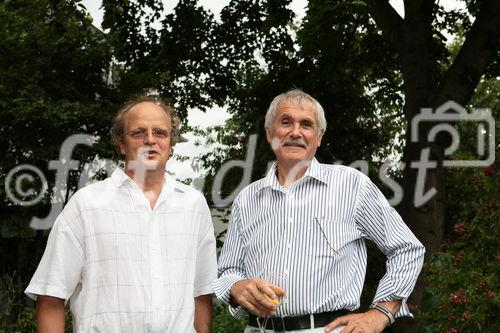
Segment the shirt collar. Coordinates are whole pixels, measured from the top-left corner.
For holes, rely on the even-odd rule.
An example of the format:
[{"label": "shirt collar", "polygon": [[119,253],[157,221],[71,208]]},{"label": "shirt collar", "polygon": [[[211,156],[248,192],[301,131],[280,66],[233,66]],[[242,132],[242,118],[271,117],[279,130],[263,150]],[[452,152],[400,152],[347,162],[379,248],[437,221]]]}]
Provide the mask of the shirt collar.
[{"label": "shirt collar", "polygon": [[[176,191],[179,192],[185,192],[185,189],[171,176],[166,172],[165,173],[164,180],[164,184],[162,190],[165,194]],[[120,187],[128,183],[133,182],[133,180],[124,172],[122,168],[118,167],[112,172],[111,179],[116,186]]]},{"label": "shirt collar", "polygon": [[[327,182],[324,175],[321,165],[316,158],[313,158],[303,177],[298,181],[304,181],[308,179],[315,179],[321,182],[326,184]],[[279,190],[281,186],[277,178],[276,173],[277,163],[275,162],[271,167],[265,177],[264,177],[260,187],[258,190],[268,187],[273,188],[271,189]]]},{"label": "shirt collar", "polygon": [[276,170],[277,164],[278,163],[274,162],[268,171],[265,177],[264,177],[260,187],[258,191],[264,188],[269,187],[273,189],[277,190],[281,187],[276,176]]},{"label": "shirt collar", "polygon": [[118,167],[112,172],[111,179],[116,186],[119,187],[120,187],[126,182],[132,181],[128,175],[126,175],[122,168]]},{"label": "shirt collar", "polygon": [[312,178],[326,184],[327,182],[323,170],[320,163],[318,162],[316,158],[313,158],[303,178],[303,179],[308,178]]}]

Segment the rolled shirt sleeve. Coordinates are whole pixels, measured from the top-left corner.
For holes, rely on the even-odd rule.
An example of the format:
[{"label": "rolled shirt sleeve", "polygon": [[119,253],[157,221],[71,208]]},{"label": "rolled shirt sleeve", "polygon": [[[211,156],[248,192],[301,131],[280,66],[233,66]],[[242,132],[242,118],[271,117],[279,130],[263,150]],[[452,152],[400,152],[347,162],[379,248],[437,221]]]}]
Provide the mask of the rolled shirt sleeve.
[{"label": "rolled shirt sleeve", "polygon": [[198,237],[198,242],[195,279],[194,284],[194,297],[202,295],[213,294],[213,289],[211,283],[217,276],[216,245],[212,220],[210,211],[204,198],[201,197],[203,209],[201,216],[200,231]]},{"label": "rolled shirt sleeve", "polygon": [[240,307],[235,307],[230,304],[230,290],[234,284],[241,280],[246,279],[244,260],[245,256],[240,235],[240,230],[241,222],[240,218],[239,201],[237,197],[232,206],[231,215],[224,244],[222,248],[218,264],[218,278],[212,283],[215,294],[218,299],[229,306],[229,310],[232,315],[238,318],[242,317],[247,313]]},{"label": "rolled shirt sleeve", "polygon": [[356,223],[366,238],[371,239],[387,257],[386,272],[380,281],[373,302],[401,300],[402,304],[394,317],[412,316],[407,306],[406,301],[414,287],[423,264],[425,248],[409,229],[395,209],[391,207],[384,196],[368,177],[364,176],[358,196],[356,211]]},{"label": "rolled shirt sleeve", "polygon": [[37,295],[44,295],[56,297],[67,300],[70,298],[80,281],[84,266],[83,235],[79,210],[77,206],[75,198],[72,198],[63,211],[57,218],[49,235],[46,248],[38,267],[29,284],[25,292],[30,298],[36,300]]}]

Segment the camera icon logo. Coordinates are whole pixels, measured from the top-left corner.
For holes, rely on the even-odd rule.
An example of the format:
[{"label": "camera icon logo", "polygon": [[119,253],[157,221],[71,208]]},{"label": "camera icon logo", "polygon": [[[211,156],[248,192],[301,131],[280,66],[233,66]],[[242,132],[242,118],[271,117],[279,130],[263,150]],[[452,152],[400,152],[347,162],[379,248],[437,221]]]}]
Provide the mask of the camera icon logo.
[{"label": "camera icon logo", "polygon": [[[439,132],[447,132],[451,137],[451,145],[444,150],[445,156],[449,156],[456,152],[460,146],[460,135],[457,129],[454,125],[461,122],[472,122],[477,123],[477,144],[476,146],[477,158],[470,160],[452,160],[446,159],[442,162],[443,167],[486,167],[495,162],[495,122],[490,109],[475,109],[469,113],[464,107],[453,101],[448,101],[436,109],[434,113],[429,109],[422,109],[421,113],[417,115],[412,119],[411,126],[411,142],[417,142],[422,139],[419,136],[418,128],[421,123],[426,122],[440,123],[431,128],[426,139],[429,142],[433,142]],[[450,110],[454,111],[454,113],[446,113]]]},{"label": "camera icon logo", "polygon": [[[434,113],[429,109],[422,109],[421,113],[417,115],[412,119],[411,126],[411,142],[417,142],[420,140],[431,143],[435,141],[439,132],[447,132],[451,137],[451,144],[443,151],[446,157],[450,156],[456,152],[460,146],[460,135],[456,126],[459,122],[468,122],[477,123],[476,147],[477,159],[465,160],[445,159],[441,162],[443,167],[486,167],[494,163],[495,159],[495,122],[490,109],[476,109],[469,113],[464,107],[453,101],[448,101],[436,109]],[[410,167],[417,169],[417,177],[415,186],[414,203],[415,207],[420,207],[430,200],[438,191],[434,188],[426,189],[426,173],[428,169],[438,168],[438,162],[430,159],[430,155],[431,147],[421,149],[419,161],[412,161]],[[419,138],[419,126],[426,121],[435,124],[427,133],[427,138]],[[446,112],[451,110],[455,112],[451,113]]]}]

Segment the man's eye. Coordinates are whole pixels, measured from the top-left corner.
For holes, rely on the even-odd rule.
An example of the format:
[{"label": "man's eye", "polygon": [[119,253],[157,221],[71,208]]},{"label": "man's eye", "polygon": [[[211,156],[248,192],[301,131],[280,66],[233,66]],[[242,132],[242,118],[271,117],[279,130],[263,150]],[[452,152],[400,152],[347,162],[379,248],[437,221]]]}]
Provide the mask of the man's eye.
[{"label": "man's eye", "polygon": [[145,135],[145,131],[143,130],[134,130],[136,131],[132,131],[128,134],[132,137],[135,138],[139,138],[144,136]]},{"label": "man's eye", "polygon": [[154,129],[153,131],[153,135],[158,138],[167,138],[169,136],[169,132],[167,130],[161,129]]}]

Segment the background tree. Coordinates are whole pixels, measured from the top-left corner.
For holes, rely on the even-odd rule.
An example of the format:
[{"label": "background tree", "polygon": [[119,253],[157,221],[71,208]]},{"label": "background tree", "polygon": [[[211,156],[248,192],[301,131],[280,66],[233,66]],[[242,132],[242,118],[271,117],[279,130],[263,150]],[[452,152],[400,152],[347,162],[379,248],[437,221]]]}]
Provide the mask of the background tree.
[{"label": "background tree", "polygon": [[[80,148],[75,157],[83,163],[92,159],[98,154],[104,157],[109,156],[108,133],[110,118],[109,110],[111,103],[109,90],[106,80],[110,64],[111,55],[103,34],[92,26],[85,11],[74,2],[39,0],[35,1],[0,1],[0,67],[3,71],[0,80],[0,113],[2,117],[0,143],[3,158],[0,164],[2,203],[1,216],[2,237],[13,236],[12,242],[2,238],[2,263],[8,262],[21,271],[32,271],[32,265],[26,266],[26,256],[34,254],[20,251],[19,256],[12,256],[12,251],[24,245],[15,238],[31,236],[32,231],[28,226],[32,216],[45,216],[50,206],[50,192],[40,204],[30,207],[15,206],[5,195],[4,181],[8,172],[18,165],[29,163],[41,169],[49,181],[49,189],[53,186],[54,173],[47,168],[48,160],[58,159],[60,145],[69,136],[76,133],[85,133],[101,139],[106,144],[93,146],[92,152]],[[11,266],[4,264],[1,269]]]},{"label": "background tree", "polygon": [[124,100],[141,93],[155,93],[168,100],[176,107],[181,119],[186,120],[188,108],[197,108],[204,110],[213,104],[207,92],[211,89],[209,80],[212,75],[214,55],[209,48],[213,41],[214,18],[194,0],[180,0],[174,8],[172,13],[168,13],[163,17],[163,2],[159,0],[130,1],[126,0],[103,0],[104,16],[103,25],[113,49],[113,55],[116,61],[115,68],[118,79],[116,84],[119,96]]},{"label": "background tree", "polygon": [[[214,128],[214,139],[224,145],[200,159],[213,177],[227,159],[244,159],[248,134],[259,134],[252,176],[253,180],[263,177],[269,163],[274,157],[265,138],[263,126],[266,109],[274,96],[294,87],[298,87],[317,97],[325,109],[328,126],[317,156],[321,161],[329,163],[342,161],[348,164],[357,160],[384,160],[392,150],[391,144],[396,136],[400,121],[402,98],[396,92],[401,81],[398,66],[375,27],[366,12],[359,12],[357,4],[343,3],[333,6],[330,2],[310,1],[307,15],[299,28],[293,20],[294,16],[288,6],[291,1],[232,1],[221,12],[221,23],[215,30],[215,54],[220,58],[214,80],[225,93],[222,98],[214,99],[220,104],[226,104],[232,116],[225,127]],[[234,168],[228,175],[223,188],[224,195],[231,193],[241,178],[241,170]],[[372,53],[365,52],[368,47]]]},{"label": "background tree", "polygon": [[[498,189],[500,185],[500,174],[497,162],[485,168],[469,169],[450,169],[447,181],[447,188],[445,230],[445,239],[439,253],[430,261],[425,270],[426,292],[423,305],[417,316],[423,320],[422,332],[496,332],[500,330],[499,322],[493,316],[500,310],[499,255],[500,241],[499,229],[500,213],[500,203],[498,199]],[[481,81],[470,103],[471,107],[492,108],[494,117],[498,118],[500,107],[500,80],[494,78]],[[462,143],[463,149],[457,159],[469,159],[476,155],[476,138],[477,124],[465,123],[460,128],[464,134]],[[496,123],[496,143],[500,138],[500,124]],[[500,151],[497,145],[496,154],[499,155]]]},{"label": "background tree", "polygon": [[[45,232],[32,230],[29,226],[32,216],[45,217],[49,212],[55,177],[53,170],[48,170],[48,161],[57,160],[62,142],[70,135],[80,133],[92,135],[100,141],[90,149],[78,147],[73,154],[74,158],[80,161],[80,168],[96,156],[108,157],[112,155],[108,132],[112,113],[115,107],[107,79],[111,62],[110,48],[103,34],[93,27],[86,11],[74,1],[37,0],[31,1],[16,1],[0,0],[0,113],[2,120],[0,124],[0,144],[2,155],[0,163],[0,191],[2,199],[0,203],[0,263],[0,283],[3,302],[0,322],[7,328],[20,315],[17,307],[7,311],[12,304],[23,305],[26,300],[21,293],[33,272],[45,247]],[[16,193],[15,182],[5,183],[6,175],[15,167],[26,163],[35,166],[42,171],[49,183],[49,190],[41,202],[34,206],[24,207],[16,205],[6,196],[5,185]],[[31,197],[37,195],[41,188],[41,183],[21,182],[24,191],[33,190]],[[78,181],[78,173],[71,173],[68,193],[62,200],[67,199],[70,191],[74,190]]]},{"label": "background tree", "polygon": [[[404,199],[401,209],[407,223],[427,248],[427,258],[438,252],[445,229],[446,171],[440,167],[444,157],[443,152],[449,142],[445,137],[438,138],[438,142],[411,142],[411,120],[423,108],[436,108],[450,100],[465,106],[470,100],[478,83],[483,75],[496,76],[500,74],[498,66],[500,59],[500,2],[494,0],[466,1],[468,11],[476,20],[471,24],[468,14],[455,11],[446,13],[437,1],[425,0],[404,0],[405,17],[401,18],[387,1],[366,0],[369,11],[385,37],[389,41],[396,52],[401,65],[404,84],[403,89],[405,97],[406,141],[403,159],[406,165],[404,173]],[[409,167],[412,162],[420,160],[420,153],[423,147],[432,145],[433,159],[439,162],[439,168],[428,171],[427,186],[436,188],[438,194],[422,207],[415,207],[414,198],[417,175],[417,170]],[[465,39],[456,56],[452,59],[445,57],[446,51],[439,29],[443,29],[452,32],[463,28]],[[427,138],[432,124],[419,127],[419,138]],[[422,285],[413,293],[413,301],[419,305],[422,300]],[[407,332],[416,331],[416,326],[402,328]]]}]

